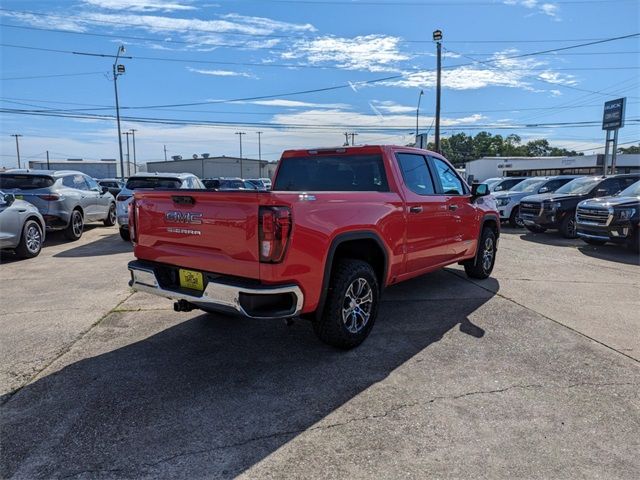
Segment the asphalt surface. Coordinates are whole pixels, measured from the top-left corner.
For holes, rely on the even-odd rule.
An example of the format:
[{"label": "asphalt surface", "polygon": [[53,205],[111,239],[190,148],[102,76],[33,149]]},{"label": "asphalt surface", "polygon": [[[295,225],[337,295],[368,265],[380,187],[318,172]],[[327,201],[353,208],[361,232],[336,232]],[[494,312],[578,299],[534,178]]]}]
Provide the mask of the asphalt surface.
[{"label": "asphalt surface", "polygon": [[2,478],[345,478],[639,478],[640,472],[640,336],[638,256],[614,246],[593,247],[552,234],[535,235],[504,229],[493,279],[471,282],[457,266],[387,289],[373,333],[361,347],[345,353],[318,343],[307,322],[255,321],[193,312],[176,314],[170,301],[128,291],[126,264],[132,257],[129,245],[121,241],[114,228],[95,227],[74,244],[53,236],[39,258],[21,261],[3,253],[0,269],[0,365]]}]

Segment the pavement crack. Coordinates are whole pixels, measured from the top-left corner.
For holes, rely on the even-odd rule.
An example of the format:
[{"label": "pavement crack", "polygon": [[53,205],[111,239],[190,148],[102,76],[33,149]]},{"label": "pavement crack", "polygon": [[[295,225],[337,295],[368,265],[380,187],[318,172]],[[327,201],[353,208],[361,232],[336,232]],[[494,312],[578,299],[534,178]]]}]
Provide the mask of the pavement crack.
[{"label": "pavement crack", "polygon": [[72,349],[74,345],[88,334],[92,329],[98,325],[115,310],[132,296],[134,292],[131,292],[114,307],[109,310],[88,327],[82,331],[70,342],[59,350],[55,356],[48,362],[29,376],[24,383],[15,389],[5,394],[0,397],[0,406],[4,406],[8,402],[26,385],[30,383],[49,367]]}]

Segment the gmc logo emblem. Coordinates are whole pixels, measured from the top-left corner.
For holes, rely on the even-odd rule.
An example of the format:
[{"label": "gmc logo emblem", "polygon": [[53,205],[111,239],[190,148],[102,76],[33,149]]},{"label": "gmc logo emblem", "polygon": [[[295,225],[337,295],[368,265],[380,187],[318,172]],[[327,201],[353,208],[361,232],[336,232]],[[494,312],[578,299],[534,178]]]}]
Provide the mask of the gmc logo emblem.
[{"label": "gmc logo emblem", "polygon": [[169,211],[165,213],[165,219],[167,222],[189,224],[202,224],[202,213],[173,211]]}]

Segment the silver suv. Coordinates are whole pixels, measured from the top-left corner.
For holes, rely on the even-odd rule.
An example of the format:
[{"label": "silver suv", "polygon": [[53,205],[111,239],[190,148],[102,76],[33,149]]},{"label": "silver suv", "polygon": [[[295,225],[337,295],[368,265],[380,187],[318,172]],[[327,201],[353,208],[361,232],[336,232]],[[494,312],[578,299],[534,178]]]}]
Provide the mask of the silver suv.
[{"label": "silver suv", "polygon": [[34,205],[44,217],[47,231],[62,230],[66,238],[73,241],[80,239],[86,222],[102,221],[105,226],[113,226],[116,221],[116,207],[114,198],[105,187],[100,187],[95,180],[82,172],[67,170],[60,171],[40,170],[10,170],[0,174],[0,190],[14,195],[16,199],[24,200]]},{"label": "silver suv", "polygon": [[128,208],[133,198],[134,190],[141,189],[204,189],[206,188],[199,178],[193,174],[189,173],[169,173],[147,172],[141,172],[133,175],[128,178],[125,186],[120,192],[116,198],[117,202],[117,221],[119,225],[119,230],[121,238],[126,241],[130,240],[129,226],[128,221]]}]

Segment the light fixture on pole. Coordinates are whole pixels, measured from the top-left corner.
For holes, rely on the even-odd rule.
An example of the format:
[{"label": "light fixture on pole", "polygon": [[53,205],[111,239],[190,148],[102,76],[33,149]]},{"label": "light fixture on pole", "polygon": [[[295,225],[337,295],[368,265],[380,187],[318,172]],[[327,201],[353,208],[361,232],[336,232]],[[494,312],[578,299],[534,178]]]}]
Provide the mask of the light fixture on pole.
[{"label": "light fixture on pole", "polygon": [[421,99],[424,93],[422,89],[421,89],[419,93],[418,101],[417,105],[416,114],[416,128],[415,130],[416,146],[418,146],[419,124],[419,111],[420,107]]},{"label": "light fixture on pole", "polygon": [[436,43],[437,49],[437,73],[436,96],[435,126],[435,151],[440,153],[440,120],[441,98],[441,43],[443,35],[441,30],[435,30],[433,33],[433,39]]},{"label": "light fixture on pole", "polygon": [[124,65],[119,65],[118,62],[120,55],[125,53],[125,49],[124,45],[119,45],[117,53],[113,66],[113,75],[115,95],[116,112],[118,135],[119,156],[120,160],[121,180],[124,181],[124,165],[122,144],[121,135],[122,137],[121,130],[119,104],[117,84],[117,80],[118,76],[125,73],[125,69]]}]

